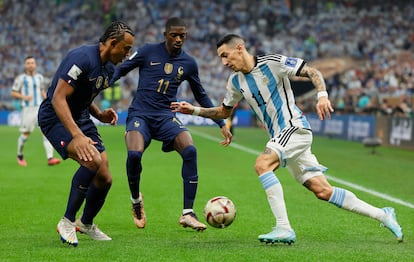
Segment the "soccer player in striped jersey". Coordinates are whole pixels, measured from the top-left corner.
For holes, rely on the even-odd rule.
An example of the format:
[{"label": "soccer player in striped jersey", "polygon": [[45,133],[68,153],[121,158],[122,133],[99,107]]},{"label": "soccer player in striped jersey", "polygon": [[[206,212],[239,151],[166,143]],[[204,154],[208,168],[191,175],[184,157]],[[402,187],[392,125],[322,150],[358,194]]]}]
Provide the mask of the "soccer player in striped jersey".
[{"label": "soccer player in striped jersey", "polygon": [[[41,103],[46,96],[47,83],[43,75],[36,72],[37,65],[34,56],[27,56],[24,61],[24,72],[16,77],[13,84],[11,94],[13,98],[21,100],[21,116],[20,135],[17,142],[17,163],[21,166],[27,166],[27,163],[24,157],[23,152],[24,146],[30,135],[34,130],[37,125],[37,114]],[[43,138],[43,145],[46,152],[47,162],[49,166],[52,166],[60,163],[59,159],[53,157],[53,147],[44,135]]]},{"label": "soccer player in striped jersey", "polygon": [[[109,168],[107,152],[97,128],[92,120],[91,115],[101,122],[115,125],[118,120],[118,115],[112,107],[102,111],[93,101],[104,89],[109,88],[109,82],[115,69],[115,65],[121,62],[129,55],[134,42],[134,34],[131,28],[121,21],[114,21],[107,28],[97,43],[89,45],[83,45],[69,51],[60,64],[53,78],[51,86],[48,91],[47,98],[43,101],[39,110],[38,121],[42,131],[64,160],[71,158],[79,164],[79,168],[74,172],[66,208],[64,215],[57,225],[57,230],[63,243],[74,246],[78,245],[76,231],[86,234],[94,240],[105,241],[112,239],[103,232],[92,222],[101,209],[112,184],[112,178]],[[77,214],[84,202],[82,215],[76,220]]]},{"label": "soccer player in striped jersey", "polygon": [[[153,139],[164,142],[161,149],[165,152],[176,151],[182,158],[183,204],[183,210],[179,220],[180,225],[199,231],[205,230],[207,226],[199,221],[193,209],[198,184],[197,153],[190,133],[170,109],[170,103],[177,100],[177,92],[180,85],[183,81],[188,81],[195,98],[203,107],[213,107],[212,103],[201,84],[198,74],[198,67],[195,59],[181,49],[187,37],[187,28],[184,20],[173,16],[166,21],[164,36],[165,41],[158,43],[144,45],[125,62],[118,66],[111,82],[115,81],[135,68],[139,68],[139,80],[137,90],[128,110],[125,141],[128,153],[126,163],[128,180],[131,196],[133,219],[137,228],[144,228],[146,224],[146,218],[143,206],[143,199],[140,190],[140,180],[142,169],[141,161],[144,152]],[[221,144],[228,145],[231,140],[231,134],[225,126],[224,120],[220,119],[215,122],[220,128],[225,139]]]},{"label": "soccer player in striped jersey", "polygon": [[281,166],[286,167],[295,179],[301,184],[314,193],[317,198],[328,202],[340,208],[375,219],[392,232],[398,241],[404,240],[402,230],[396,219],[395,211],[392,207],[377,208],[361,200],[353,193],[343,188],[331,186],[324,175],[327,168],[319,163],[315,156],[311,153],[312,133],[311,128],[306,118],[296,105],[289,77],[296,76],[306,77],[311,80],[317,91],[317,100],[316,109],[320,120],[330,119],[330,114],[334,111],[328,98],[324,79],[320,71],[306,64],[303,59],[274,54],[255,56],[249,53],[246,49],[244,40],[239,35],[229,34],[217,42],[217,52],[223,64],[234,71],[229,78],[227,86],[227,93],[221,106],[212,108],[204,108],[196,107],[186,102],[175,102],[171,104],[172,111],[201,116],[216,119],[226,118],[230,115],[235,104],[243,98],[247,101],[267,130],[270,138],[263,153],[256,159],[255,170],[265,190],[271,209],[276,220],[276,225],[270,233],[259,235],[258,239],[262,242],[271,243],[279,242],[291,244],[296,241],[296,235],[290,224],[287,213],[282,186],[274,171]]}]

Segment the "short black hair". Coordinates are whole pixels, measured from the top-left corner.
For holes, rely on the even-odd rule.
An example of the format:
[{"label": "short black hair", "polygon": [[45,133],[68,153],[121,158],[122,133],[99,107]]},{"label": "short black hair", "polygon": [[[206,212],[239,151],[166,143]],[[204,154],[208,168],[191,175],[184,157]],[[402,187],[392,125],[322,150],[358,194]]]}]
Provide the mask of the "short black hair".
[{"label": "short black hair", "polygon": [[226,35],[217,42],[217,48],[218,48],[223,45],[226,44],[228,44],[234,40],[242,40],[240,41],[244,42],[244,39],[240,36],[236,34],[228,34]]},{"label": "short black hair", "polygon": [[176,17],[172,17],[168,19],[165,26],[165,31],[167,31],[171,28],[169,27],[176,26],[181,26],[186,27],[186,24],[184,20],[180,18]]},{"label": "short black hair", "polygon": [[107,40],[112,38],[118,40],[116,41],[120,41],[124,39],[125,32],[126,33],[128,33],[134,36],[134,34],[132,30],[128,25],[121,21],[114,21],[107,27],[104,33],[100,38],[99,41],[104,44]]},{"label": "short black hair", "polygon": [[24,61],[29,60],[27,59],[32,59],[36,58],[32,55],[29,55],[25,57]]}]

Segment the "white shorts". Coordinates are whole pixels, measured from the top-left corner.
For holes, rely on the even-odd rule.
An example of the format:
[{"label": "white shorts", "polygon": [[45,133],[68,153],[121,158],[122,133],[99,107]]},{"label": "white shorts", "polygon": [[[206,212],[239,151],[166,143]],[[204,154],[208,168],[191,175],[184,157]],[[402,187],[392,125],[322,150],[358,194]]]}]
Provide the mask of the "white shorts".
[{"label": "white shorts", "polygon": [[39,107],[37,106],[33,106],[35,107],[26,107],[22,108],[21,115],[21,119],[20,132],[24,133],[27,132],[31,133],[38,124],[37,123],[37,119]]},{"label": "white shorts", "polygon": [[286,167],[298,183],[304,184],[309,179],[313,177],[322,175],[328,169],[324,166],[320,165],[318,161],[311,151],[311,147],[313,139],[311,130],[295,127],[287,127],[278,136],[269,140],[266,146],[276,152],[279,157],[280,161],[282,167]]}]

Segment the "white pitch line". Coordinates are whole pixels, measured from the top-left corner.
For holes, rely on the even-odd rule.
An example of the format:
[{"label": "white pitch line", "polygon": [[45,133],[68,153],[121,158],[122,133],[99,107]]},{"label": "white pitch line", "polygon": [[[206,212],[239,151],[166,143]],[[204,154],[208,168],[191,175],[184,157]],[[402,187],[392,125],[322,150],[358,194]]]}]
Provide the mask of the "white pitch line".
[{"label": "white pitch line", "polygon": [[[405,206],[414,209],[414,204],[382,193],[376,191],[344,180],[328,175],[325,176],[330,180],[357,190],[367,193],[385,200]],[[259,155],[261,152],[241,145],[236,143],[232,142],[229,146],[254,155]],[[223,141],[222,140],[213,136],[193,130],[191,130],[191,133],[204,138],[210,140],[217,142]]]}]

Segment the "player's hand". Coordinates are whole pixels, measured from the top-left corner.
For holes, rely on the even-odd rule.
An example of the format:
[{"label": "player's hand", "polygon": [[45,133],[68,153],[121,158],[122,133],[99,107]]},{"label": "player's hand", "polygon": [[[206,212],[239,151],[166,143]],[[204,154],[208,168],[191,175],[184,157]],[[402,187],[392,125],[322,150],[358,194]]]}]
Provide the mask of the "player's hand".
[{"label": "player's hand", "polygon": [[23,100],[28,101],[29,101],[29,102],[33,100],[33,96],[27,95],[28,96],[23,96]]},{"label": "player's hand", "polygon": [[194,110],[194,106],[191,104],[185,101],[180,101],[182,102],[171,102],[170,107],[173,113],[174,112],[179,112],[185,114],[192,114]]},{"label": "player's hand", "polygon": [[232,142],[232,134],[229,129],[225,126],[224,125],[221,129],[223,136],[226,139],[219,143],[222,145],[226,147]]},{"label": "player's hand", "polygon": [[82,134],[81,134],[74,136],[70,144],[73,148],[76,153],[77,157],[81,160],[86,161],[91,161],[93,160],[93,156],[98,152],[94,145],[98,143],[94,141],[90,138]]},{"label": "player's hand", "polygon": [[320,97],[317,102],[316,107],[317,113],[320,120],[329,119],[331,118],[331,113],[335,111],[334,110],[328,97]]},{"label": "player's hand", "polygon": [[118,120],[118,115],[113,108],[111,108],[104,110],[99,116],[99,120],[104,123],[109,123],[112,125],[116,125]]}]

